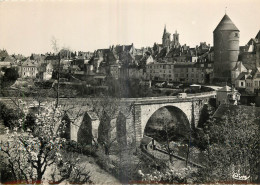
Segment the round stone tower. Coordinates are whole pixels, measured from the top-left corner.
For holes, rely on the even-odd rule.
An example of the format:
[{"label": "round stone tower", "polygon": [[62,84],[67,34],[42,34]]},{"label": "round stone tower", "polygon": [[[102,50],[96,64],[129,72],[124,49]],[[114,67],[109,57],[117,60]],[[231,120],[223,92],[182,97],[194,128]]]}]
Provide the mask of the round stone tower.
[{"label": "round stone tower", "polygon": [[214,81],[217,82],[230,82],[231,80],[231,71],[236,65],[237,60],[238,62],[239,48],[239,31],[238,29],[231,20],[228,15],[225,14],[224,16],[216,28],[213,33],[214,37],[213,39],[214,41]]}]

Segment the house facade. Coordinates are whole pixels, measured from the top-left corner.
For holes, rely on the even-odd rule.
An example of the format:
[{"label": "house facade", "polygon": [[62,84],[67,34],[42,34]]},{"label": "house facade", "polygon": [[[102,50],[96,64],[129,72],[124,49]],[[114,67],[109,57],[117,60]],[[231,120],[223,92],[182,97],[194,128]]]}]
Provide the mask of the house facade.
[{"label": "house facade", "polygon": [[53,68],[52,64],[50,63],[46,64],[48,63],[42,63],[39,68],[39,72],[38,75],[39,79],[44,80],[50,80],[52,78]]},{"label": "house facade", "polygon": [[23,78],[36,78],[36,74],[38,73],[37,64],[35,61],[30,60],[30,58],[27,59],[27,60],[21,63],[20,70],[20,77]]},{"label": "house facade", "polygon": [[257,93],[255,92],[259,91],[260,87],[260,67],[257,67],[256,69],[252,71],[250,75],[248,75],[248,77],[246,79],[246,92],[251,93]]},{"label": "house facade", "polygon": [[222,104],[226,104],[237,105],[239,100],[240,100],[240,94],[237,90],[226,85],[227,86],[225,86],[220,89],[215,92],[217,92],[216,95],[216,105],[218,106]]}]

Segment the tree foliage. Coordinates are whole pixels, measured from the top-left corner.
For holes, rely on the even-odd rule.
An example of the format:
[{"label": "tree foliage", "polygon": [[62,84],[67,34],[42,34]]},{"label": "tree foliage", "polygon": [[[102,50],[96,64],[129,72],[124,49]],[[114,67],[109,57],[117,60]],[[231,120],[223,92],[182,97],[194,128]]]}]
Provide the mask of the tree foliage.
[{"label": "tree foliage", "polygon": [[7,68],[5,71],[4,78],[3,76],[4,81],[16,81],[19,76],[18,71],[14,68]]},{"label": "tree foliage", "polygon": [[[82,173],[78,170],[77,163],[74,159],[68,158],[64,158],[63,146],[65,139],[61,138],[60,134],[62,131],[59,126],[63,120],[63,113],[61,109],[54,107],[54,103],[49,104],[45,104],[45,109],[32,117],[31,118],[28,114],[27,119],[19,119],[18,121],[19,125],[12,130],[7,129],[6,134],[7,138],[1,142],[1,157],[3,158],[1,161],[12,173],[13,180],[18,181],[34,182],[36,181],[41,182],[46,172],[47,168],[54,168],[58,170],[58,175],[53,175],[55,181],[60,182],[66,179],[70,181],[74,182],[75,178],[79,179]],[[28,108],[24,107],[24,113],[28,112]],[[27,130],[23,129],[26,124]]]},{"label": "tree foliage", "polygon": [[241,106],[237,109],[229,109],[225,113],[221,119],[211,119],[208,123],[208,125],[205,129],[205,143],[208,143],[206,151],[207,157],[207,168],[202,171],[203,180],[208,182],[212,182],[221,181],[230,182],[239,180],[238,176],[244,178],[240,178],[240,180],[247,180],[247,182],[256,182],[259,178],[259,173],[260,159],[259,155],[260,149],[260,140],[259,119],[254,107],[249,111]]}]

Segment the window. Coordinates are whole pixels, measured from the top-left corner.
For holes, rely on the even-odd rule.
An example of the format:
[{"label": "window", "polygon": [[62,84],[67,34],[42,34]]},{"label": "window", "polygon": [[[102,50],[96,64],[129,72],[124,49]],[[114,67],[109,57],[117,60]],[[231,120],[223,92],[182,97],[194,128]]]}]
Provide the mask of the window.
[{"label": "window", "polygon": [[256,80],[255,82],[255,87],[259,86],[258,85],[258,82]]},{"label": "window", "polygon": [[186,76],[188,77],[188,73]]},{"label": "window", "polygon": [[239,33],[235,33],[235,37],[238,37],[239,39]]},{"label": "window", "polygon": [[242,81],[241,84],[242,88],[244,85],[244,83]]}]

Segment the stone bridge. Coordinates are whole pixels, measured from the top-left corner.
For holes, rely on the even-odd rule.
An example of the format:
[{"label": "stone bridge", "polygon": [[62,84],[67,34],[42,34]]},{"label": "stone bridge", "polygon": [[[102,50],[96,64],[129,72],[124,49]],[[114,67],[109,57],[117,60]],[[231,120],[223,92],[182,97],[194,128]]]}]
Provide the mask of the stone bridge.
[{"label": "stone bridge", "polygon": [[[121,99],[119,103],[120,105],[116,115],[111,119],[112,131],[112,137],[123,137],[127,144],[134,144],[135,146],[139,146],[144,135],[144,131],[148,121],[155,112],[164,107],[170,110],[174,114],[182,114],[182,117],[188,121],[191,129],[193,129],[197,127],[202,108],[208,102],[210,98],[215,98],[216,92],[212,92],[189,95],[185,98],[179,98],[175,96],[159,97],[135,98],[127,98]],[[90,102],[90,99],[76,98],[70,99],[60,98],[60,104],[64,109],[69,120],[69,128],[70,139],[79,142],[84,143],[87,135],[92,135],[96,140],[98,137],[98,132],[100,120],[97,115],[93,112],[93,108]],[[90,143],[92,141],[88,139]]]}]

